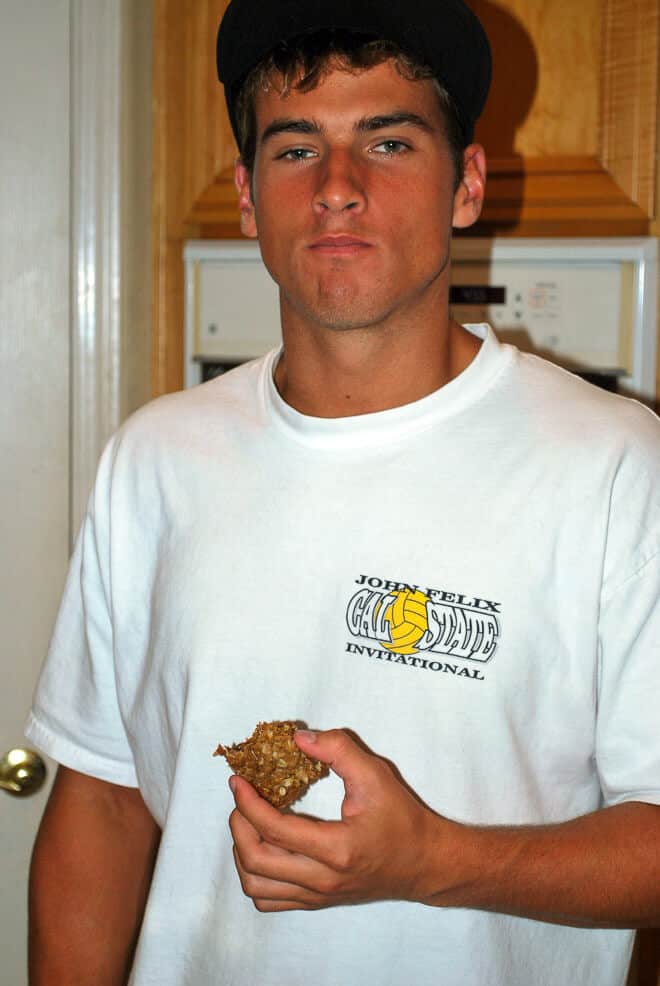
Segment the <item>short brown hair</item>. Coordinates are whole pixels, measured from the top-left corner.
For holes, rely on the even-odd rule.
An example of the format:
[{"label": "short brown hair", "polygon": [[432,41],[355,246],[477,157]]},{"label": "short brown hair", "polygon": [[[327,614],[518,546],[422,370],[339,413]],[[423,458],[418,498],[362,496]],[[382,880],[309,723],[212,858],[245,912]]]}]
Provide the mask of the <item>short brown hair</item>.
[{"label": "short brown hair", "polygon": [[241,159],[248,171],[252,172],[256,150],[256,123],[255,102],[258,91],[268,91],[274,87],[273,78],[278,77],[282,82],[276,87],[283,96],[293,89],[303,92],[312,91],[333,67],[358,72],[392,60],[402,77],[412,81],[430,80],[434,82],[443,118],[446,137],[454,170],[454,189],[458,188],[463,176],[463,154],[465,142],[460,124],[450,96],[430,68],[405,52],[397,44],[385,40],[371,39],[364,35],[338,29],[313,32],[282,43],[274,49],[250,72],[242,86],[238,97],[236,114]]}]

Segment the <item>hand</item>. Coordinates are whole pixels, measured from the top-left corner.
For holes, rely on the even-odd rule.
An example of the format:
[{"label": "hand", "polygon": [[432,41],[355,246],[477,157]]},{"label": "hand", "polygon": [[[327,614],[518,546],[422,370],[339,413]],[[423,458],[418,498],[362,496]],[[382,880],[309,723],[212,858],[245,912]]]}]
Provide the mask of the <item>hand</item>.
[{"label": "hand", "polygon": [[627,802],[559,823],[534,825],[478,826],[458,824],[432,812],[406,787],[386,760],[367,752],[340,729],[316,734],[296,733],[296,742],[306,753],[328,764],[345,784],[341,821],[321,821],[280,812],[260,797],[248,782],[236,776],[230,780],[237,807],[230,815],[236,865],[244,892],[260,911],[308,910],[385,899],[412,900],[435,906],[470,907],[563,924],[617,928],[657,927],[660,920],[660,841],[660,806]]},{"label": "hand", "polygon": [[234,841],[234,856],[242,887],[259,911],[309,910],[344,904],[387,899],[422,900],[432,893],[429,883],[430,862],[441,846],[452,857],[446,841],[460,827],[431,812],[401,781],[387,761],[364,750],[342,729],[316,733],[300,731],[294,736],[298,746],[311,757],[326,762],[343,781],[345,790],[340,821],[323,821],[281,812],[262,799],[248,782],[234,775],[230,781],[236,804],[229,821]]}]

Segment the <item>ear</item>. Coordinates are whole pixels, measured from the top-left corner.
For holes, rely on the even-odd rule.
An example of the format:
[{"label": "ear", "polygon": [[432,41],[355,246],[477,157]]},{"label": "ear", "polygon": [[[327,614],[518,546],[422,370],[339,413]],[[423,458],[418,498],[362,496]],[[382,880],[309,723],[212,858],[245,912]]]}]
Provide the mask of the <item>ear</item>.
[{"label": "ear", "polygon": [[241,231],[246,237],[254,238],[258,237],[251,186],[251,173],[239,158],[235,166],[234,180],[238,195]]},{"label": "ear", "polygon": [[485,193],[486,175],[486,163],[485,152],[482,146],[478,144],[471,144],[464,150],[464,172],[463,177],[454,197],[454,203],[452,225],[456,228],[465,228],[475,223],[481,212]]}]

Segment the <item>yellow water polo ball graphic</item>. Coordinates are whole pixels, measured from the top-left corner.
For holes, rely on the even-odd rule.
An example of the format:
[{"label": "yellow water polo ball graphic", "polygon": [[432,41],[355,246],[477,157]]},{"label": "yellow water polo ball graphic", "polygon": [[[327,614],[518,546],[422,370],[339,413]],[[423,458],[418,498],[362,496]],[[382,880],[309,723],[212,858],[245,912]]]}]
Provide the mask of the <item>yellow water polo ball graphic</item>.
[{"label": "yellow water polo ball graphic", "polygon": [[383,617],[383,621],[389,623],[391,642],[380,641],[382,647],[399,654],[414,654],[418,652],[416,645],[428,629],[428,623],[426,605],[429,598],[424,592],[405,589],[391,593],[396,597],[388,606]]}]

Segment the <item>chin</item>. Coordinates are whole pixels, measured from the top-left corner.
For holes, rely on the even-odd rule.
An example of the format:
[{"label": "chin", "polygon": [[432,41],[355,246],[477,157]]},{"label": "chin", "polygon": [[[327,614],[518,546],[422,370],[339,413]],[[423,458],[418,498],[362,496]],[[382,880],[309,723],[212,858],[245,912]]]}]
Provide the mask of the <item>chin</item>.
[{"label": "chin", "polygon": [[320,328],[336,331],[360,330],[377,326],[385,321],[389,312],[360,311],[344,306],[312,310],[305,310],[305,317]]},{"label": "chin", "polygon": [[384,322],[392,312],[391,306],[373,304],[373,299],[357,298],[352,293],[338,294],[331,298],[297,299],[287,298],[289,304],[304,320],[321,328],[338,331],[370,328]]}]

